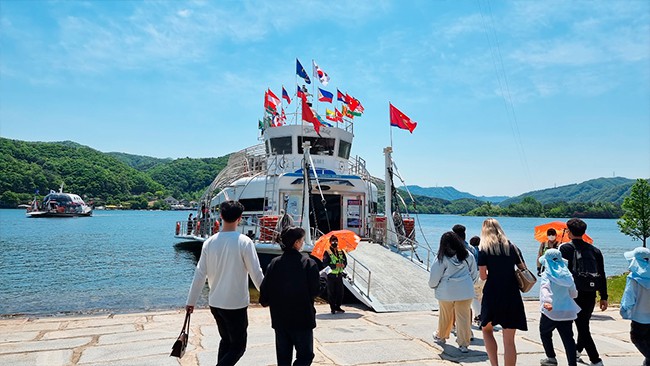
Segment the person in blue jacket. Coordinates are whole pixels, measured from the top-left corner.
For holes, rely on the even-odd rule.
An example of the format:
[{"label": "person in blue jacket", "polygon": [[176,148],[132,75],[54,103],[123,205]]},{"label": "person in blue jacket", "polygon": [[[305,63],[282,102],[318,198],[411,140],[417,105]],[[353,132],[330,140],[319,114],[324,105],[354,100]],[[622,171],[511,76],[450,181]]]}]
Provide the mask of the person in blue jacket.
[{"label": "person in blue jacket", "polygon": [[545,270],[541,274],[539,299],[542,313],[539,325],[540,337],[547,357],[540,361],[540,366],[554,366],[558,364],[553,344],[552,337],[553,330],[557,329],[562,341],[569,366],[577,366],[576,346],[573,336],[572,324],[581,309],[574,300],[578,294],[572,275],[562,257],[562,253],[556,249],[547,249],[543,255],[539,258],[539,262]]},{"label": "person in blue jacket", "polygon": [[646,366],[650,365],[650,249],[642,247],[638,247],[632,251],[624,253],[625,258],[630,262],[629,266],[630,272],[626,280],[626,286],[622,298],[620,308],[620,313],[623,318],[631,320],[631,324],[630,337],[632,342],[642,354],[645,358],[643,365]]}]

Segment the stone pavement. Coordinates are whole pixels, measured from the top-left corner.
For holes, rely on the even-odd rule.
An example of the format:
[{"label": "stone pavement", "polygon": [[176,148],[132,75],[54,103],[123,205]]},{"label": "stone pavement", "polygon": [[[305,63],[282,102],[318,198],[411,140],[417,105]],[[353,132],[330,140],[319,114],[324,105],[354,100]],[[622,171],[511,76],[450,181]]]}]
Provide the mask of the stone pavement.
[{"label": "stone pavement", "polygon": [[[215,365],[219,337],[213,319],[208,309],[199,309],[192,315],[190,344],[184,357],[180,360],[168,356],[182,325],[184,315],[181,310],[126,314],[68,317],[16,318],[0,320],[0,365],[28,365],[32,366],[81,365],[93,366],[108,365],[171,365],[194,366]],[[460,353],[452,336],[443,347],[434,343],[431,336],[437,323],[437,312],[428,311],[393,313],[375,313],[359,306],[347,306],[345,314],[330,315],[328,305],[317,305],[317,327],[315,331],[315,354],[314,365],[488,365],[481,332],[474,329],[475,338],[467,354]],[[629,340],[629,321],[622,320],[616,308],[603,312],[597,311],[592,321],[592,331],[605,365],[642,365],[642,357]],[[252,305],[249,311],[249,326],[248,349],[238,365],[275,365],[274,338],[267,309]],[[529,331],[517,333],[518,365],[538,365],[544,353],[537,332],[539,316],[538,301],[526,301]],[[554,339],[560,365],[566,365],[561,343],[556,333]],[[497,334],[500,352],[502,343]]]}]

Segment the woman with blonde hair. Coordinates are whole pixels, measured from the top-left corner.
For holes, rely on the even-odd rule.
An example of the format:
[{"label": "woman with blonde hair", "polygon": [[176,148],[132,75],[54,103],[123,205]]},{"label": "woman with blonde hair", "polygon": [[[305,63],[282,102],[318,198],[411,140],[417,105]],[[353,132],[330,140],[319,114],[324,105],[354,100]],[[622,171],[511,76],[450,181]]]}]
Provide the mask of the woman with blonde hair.
[{"label": "woman with blonde hair", "polygon": [[480,278],[486,281],[483,291],[483,295],[481,307],[481,324],[487,353],[492,366],[498,365],[498,348],[493,332],[493,326],[498,325],[502,326],[504,353],[504,362],[506,366],[515,366],[517,357],[515,342],[515,333],[517,329],[527,331],[527,326],[523,302],[515,276],[514,269],[515,265],[522,269],[526,267],[522,260],[518,248],[511,244],[497,220],[488,217],[483,223],[479,247],[479,258],[478,262]]}]

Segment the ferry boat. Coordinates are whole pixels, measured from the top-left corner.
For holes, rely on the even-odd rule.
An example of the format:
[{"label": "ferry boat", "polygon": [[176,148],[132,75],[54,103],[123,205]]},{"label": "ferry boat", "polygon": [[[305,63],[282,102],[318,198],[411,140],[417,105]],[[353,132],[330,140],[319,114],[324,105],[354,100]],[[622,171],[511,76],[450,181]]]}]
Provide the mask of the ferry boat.
[{"label": "ferry boat", "polygon": [[[245,208],[240,226],[241,232],[254,240],[261,261],[263,255],[278,256],[282,251],[277,243],[283,222],[303,227],[306,232],[304,251],[310,252],[316,238],[333,230],[350,230],[366,241],[380,244],[396,251],[414,251],[417,246],[414,233],[414,218],[396,213],[395,192],[392,182],[392,148],[384,149],[386,165],[385,180],[374,177],[367,171],[365,160],[357,156],[350,156],[354,135],[354,118],[344,117],[331,124],[324,122],[313,108],[307,90],[302,86],[293,100],[309,110],[320,122],[318,126],[306,121],[304,111],[295,113],[291,121],[278,121],[279,112],[274,108],[266,108],[264,118],[260,123],[261,143],[231,154],[227,165],[216,177],[201,198],[195,219],[176,222],[175,237],[185,240],[202,242],[219,230],[219,205],[226,200],[239,200]],[[380,190],[384,191],[384,214],[378,213]]]},{"label": "ferry boat", "polygon": [[[347,289],[356,298],[376,311],[399,311],[434,310],[438,305],[427,284],[429,264],[434,257],[430,249],[420,248],[427,253],[423,261],[416,251],[418,244],[415,238],[415,220],[398,205],[405,206],[393,184],[392,147],[383,148],[385,167],[383,180],[368,173],[364,158],[351,156],[354,134],[353,116],[343,117],[330,125],[321,119],[308,100],[310,96],[303,85],[302,94],[299,86],[296,99],[302,105],[288,123],[277,116],[284,116],[284,109],[266,108],[264,119],[259,122],[261,143],[231,154],[225,168],[217,175],[200,200],[199,209],[193,219],[175,222],[175,237],[186,241],[203,242],[220,229],[218,206],[226,200],[238,200],[245,208],[238,231],[253,239],[263,270],[272,258],[281,254],[278,237],[283,225],[301,226],[306,232],[304,252],[311,253],[315,239],[333,230],[350,230],[362,238],[356,249],[348,254],[347,278],[343,281]],[[383,197],[383,213],[379,212],[380,197]]]},{"label": "ferry boat", "polygon": [[85,203],[81,197],[75,194],[63,192],[63,185],[61,185],[59,192],[52,190],[40,202],[35,198],[27,209],[26,216],[31,218],[48,217],[84,217],[92,215],[92,208]]}]

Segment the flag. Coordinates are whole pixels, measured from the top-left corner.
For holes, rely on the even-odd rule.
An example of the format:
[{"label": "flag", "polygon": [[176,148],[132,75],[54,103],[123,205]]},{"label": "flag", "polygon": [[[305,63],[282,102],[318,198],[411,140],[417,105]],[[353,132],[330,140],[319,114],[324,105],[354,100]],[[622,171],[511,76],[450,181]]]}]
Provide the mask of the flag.
[{"label": "flag", "polygon": [[360,102],[359,103],[358,105],[355,109],[355,111],[359,111],[357,112],[363,113],[365,112],[365,108],[362,106]]},{"label": "flag", "polygon": [[350,110],[350,113],[355,116],[361,116],[362,114],[362,113],[356,110]]},{"label": "flag", "polygon": [[328,109],[326,109],[326,119],[333,121],[337,121],[335,111],[332,111]]},{"label": "flag", "polygon": [[320,135],[320,128],[321,124],[315,114],[312,110],[307,104],[306,100],[303,97],[302,102],[302,118],[304,121],[312,123],[316,132],[316,133]]},{"label": "flag", "polygon": [[271,127],[275,127],[283,125],[282,124],[280,118],[280,114],[276,112],[273,117],[271,125]]},{"label": "flag", "polygon": [[346,103],[351,111],[355,111],[357,107],[360,103],[357,99],[347,94],[345,95],[346,99]]},{"label": "flag", "polygon": [[347,104],[347,103],[345,99],[345,95],[342,93],[337,89],[337,100]]},{"label": "flag", "polygon": [[311,84],[311,83],[310,79],[305,70],[297,58],[296,60],[296,74],[304,79],[307,84]]},{"label": "flag", "polygon": [[315,115],[318,120],[321,124],[322,125],[329,127],[333,127],[333,125],[329,123],[322,119],[322,117],[316,113]]},{"label": "flag", "polygon": [[284,109],[282,107],[281,111],[281,114],[280,119],[281,125],[285,123],[286,123],[286,118],[287,120],[286,115]]},{"label": "flag", "polygon": [[343,115],[336,107],[335,109],[335,117],[337,122],[343,122]]},{"label": "flag", "polygon": [[312,60],[313,64],[313,76],[318,78],[323,86],[327,86],[327,85],[330,80],[329,76],[324,71],[319,68],[315,61],[316,60]]},{"label": "flag", "polygon": [[319,99],[317,100],[322,101],[332,103],[333,97],[333,93],[327,91],[320,88],[318,88],[319,94]]},{"label": "flag", "polygon": [[417,125],[417,122],[413,121],[399,110],[390,103],[389,104],[390,122],[391,126],[397,127],[401,129],[408,129],[411,134]]},{"label": "flag", "polygon": [[300,86],[297,86],[297,89],[296,96],[306,101],[306,95],[304,91],[302,90]]},{"label": "flag", "polygon": [[342,115],[349,118],[354,118],[354,116],[346,105],[343,105],[342,110]]},{"label": "flag", "polygon": [[278,105],[280,104],[280,100],[269,88],[265,94],[265,99],[264,106],[267,110],[268,109],[276,110]]},{"label": "flag", "polygon": [[291,102],[291,100],[285,88],[282,85],[282,98],[284,98],[287,102],[289,105]]}]

